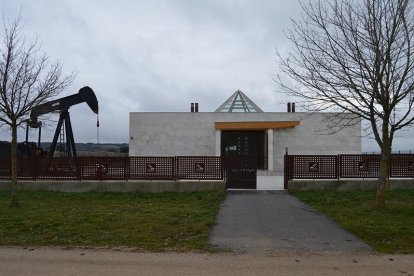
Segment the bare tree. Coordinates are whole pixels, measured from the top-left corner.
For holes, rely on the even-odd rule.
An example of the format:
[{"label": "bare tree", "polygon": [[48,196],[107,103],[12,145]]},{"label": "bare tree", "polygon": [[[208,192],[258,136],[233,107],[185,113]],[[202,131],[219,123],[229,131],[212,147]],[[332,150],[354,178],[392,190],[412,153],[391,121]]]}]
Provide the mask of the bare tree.
[{"label": "bare tree", "polygon": [[11,206],[18,206],[17,191],[17,129],[25,123],[30,113],[31,108],[48,100],[58,94],[72,82],[75,76],[73,73],[67,76],[62,76],[62,65],[58,62],[51,64],[48,63],[48,57],[40,51],[37,40],[31,42],[22,34],[23,26],[20,16],[16,19],[8,23],[3,17],[2,43],[0,45],[0,125],[5,125],[11,129],[11,158],[12,172],[11,195]]},{"label": "bare tree", "polygon": [[[393,139],[398,131],[413,124],[414,82],[414,29],[413,0],[328,0],[302,4],[302,17],[300,21],[292,20],[292,26],[286,33],[287,37],[294,46],[285,58],[278,54],[281,71],[296,83],[295,87],[288,85],[279,77],[276,81],[285,92],[304,99],[304,105],[309,111],[333,111],[353,114],[369,122],[371,131],[381,150],[381,158],[379,182],[376,199],[376,207],[385,206],[385,191],[388,185],[388,180]],[[344,116],[336,118],[336,122],[344,127],[355,122]]]}]

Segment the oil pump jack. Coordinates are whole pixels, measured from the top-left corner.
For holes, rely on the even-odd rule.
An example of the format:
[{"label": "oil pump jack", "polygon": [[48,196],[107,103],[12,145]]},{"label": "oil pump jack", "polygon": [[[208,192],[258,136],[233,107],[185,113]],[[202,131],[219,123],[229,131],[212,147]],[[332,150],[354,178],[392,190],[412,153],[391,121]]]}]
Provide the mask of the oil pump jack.
[{"label": "oil pump jack", "polygon": [[[38,117],[42,115],[57,111],[60,113],[59,119],[51,146],[49,156],[53,158],[59,136],[62,130],[62,125],[64,125],[66,136],[66,147],[67,157],[77,157],[76,149],[70,118],[69,111],[68,111],[71,106],[86,102],[94,113],[98,114],[98,102],[95,94],[91,88],[87,86],[81,88],[78,93],[41,104],[32,108],[30,118],[27,122],[26,137],[26,144],[28,144],[28,136],[29,128],[39,128],[38,147],[40,147],[41,131],[42,122],[38,120]],[[99,119],[97,122],[97,127],[99,127]]]}]

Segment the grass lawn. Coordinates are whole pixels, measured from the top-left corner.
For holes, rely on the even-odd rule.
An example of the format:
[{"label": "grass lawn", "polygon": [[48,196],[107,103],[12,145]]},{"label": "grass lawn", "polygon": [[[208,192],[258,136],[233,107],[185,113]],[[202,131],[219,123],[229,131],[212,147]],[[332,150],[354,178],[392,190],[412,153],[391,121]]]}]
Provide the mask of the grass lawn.
[{"label": "grass lawn", "polygon": [[225,193],[212,192],[147,194],[133,193],[62,193],[54,192],[19,192],[19,201],[21,208],[9,208],[10,197],[8,192],[0,192],[0,245],[82,246],[96,246],[113,247],[124,246],[153,251],[170,250],[184,251],[189,250],[207,250],[208,235],[210,228],[214,225],[219,206],[225,197]]},{"label": "grass lawn", "polygon": [[391,191],[387,192],[387,204],[385,208],[379,209],[374,208],[375,191],[328,192],[298,192],[292,193],[301,200],[325,213],[347,230],[359,237],[379,252],[394,253],[401,253],[414,254],[414,190]]}]

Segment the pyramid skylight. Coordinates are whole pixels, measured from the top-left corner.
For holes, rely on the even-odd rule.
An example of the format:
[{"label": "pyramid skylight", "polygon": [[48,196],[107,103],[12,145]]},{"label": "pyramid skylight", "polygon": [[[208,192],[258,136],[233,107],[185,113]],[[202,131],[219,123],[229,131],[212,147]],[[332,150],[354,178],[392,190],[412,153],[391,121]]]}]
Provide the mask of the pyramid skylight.
[{"label": "pyramid skylight", "polygon": [[237,90],[234,94],[225,101],[215,112],[239,112],[243,113],[252,112],[263,112],[260,108],[241,91]]}]

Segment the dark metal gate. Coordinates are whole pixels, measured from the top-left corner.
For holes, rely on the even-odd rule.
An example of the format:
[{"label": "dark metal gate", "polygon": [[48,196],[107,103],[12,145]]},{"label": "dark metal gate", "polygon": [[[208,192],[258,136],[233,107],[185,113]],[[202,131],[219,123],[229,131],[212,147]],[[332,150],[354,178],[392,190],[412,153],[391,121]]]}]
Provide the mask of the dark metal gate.
[{"label": "dark metal gate", "polygon": [[226,156],[225,160],[226,178],[226,189],[257,189],[257,157],[241,156]]}]

